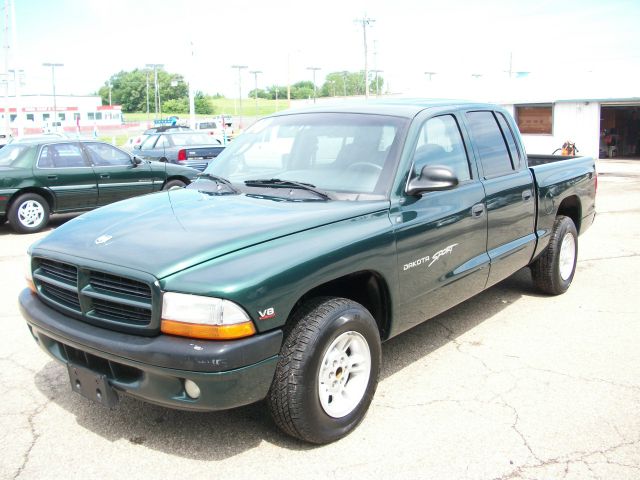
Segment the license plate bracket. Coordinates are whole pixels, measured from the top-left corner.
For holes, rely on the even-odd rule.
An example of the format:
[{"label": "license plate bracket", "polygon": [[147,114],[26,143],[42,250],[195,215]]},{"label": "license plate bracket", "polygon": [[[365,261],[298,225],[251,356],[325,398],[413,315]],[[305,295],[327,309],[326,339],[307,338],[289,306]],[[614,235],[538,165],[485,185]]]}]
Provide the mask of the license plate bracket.
[{"label": "license plate bracket", "polygon": [[108,408],[113,408],[118,404],[119,398],[115,390],[109,383],[106,375],[97,373],[79,365],[69,364],[67,366],[72,390],[87,398]]}]

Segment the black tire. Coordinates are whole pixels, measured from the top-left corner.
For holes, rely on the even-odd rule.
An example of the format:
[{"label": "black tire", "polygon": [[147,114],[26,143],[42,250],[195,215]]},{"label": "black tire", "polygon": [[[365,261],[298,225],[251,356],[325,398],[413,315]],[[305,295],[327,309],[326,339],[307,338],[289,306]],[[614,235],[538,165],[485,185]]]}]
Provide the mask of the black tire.
[{"label": "black tire", "polygon": [[167,181],[163,187],[163,190],[168,190],[172,188],[177,187],[182,188],[186,186],[186,183],[180,180],[176,179],[168,181]]},{"label": "black tire", "polygon": [[43,229],[48,224],[50,212],[49,205],[43,197],[34,193],[26,193],[21,195],[12,202],[7,215],[9,223],[14,230],[19,233],[34,233]]},{"label": "black tire", "polygon": [[[324,297],[308,301],[295,314],[289,329],[285,331],[285,337],[276,371],[267,399],[268,406],[275,423],[286,433],[301,440],[317,444],[330,443],[350,433],[363,419],[369,407],[377,386],[381,360],[381,342],[376,322],[366,308],[355,302],[344,298]],[[348,412],[338,418],[329,415],[322,403],[319,389],[322,384],[319,378],[322,364],[338,337],[345,339],[345,335],[357,338],[357,342],[365,342],[370,354],[370,364],[368,380],[363,376],[358,380],[364,391],[354,396],[358,403]],[[353,375],[345,368],[346,375],[341,379],[342,367],[337,367],[338,377],[346,389]],[[350,360],[356,356],[350,357],[351,345],[344,355]],[[325,393],[327,399],[331,402],[331,394]],[[323,371],[327,372],[326,361]],[[356,367],[355,363],[348,368]],[[358,385],[354,379],[353,385]]]},{"label": "black tire", "polygon": [[[578,252],[578,234],[574,223],[569,217],[563,216],[558,216],[555,220],[549,243],[546,249],[530,267],[534,283],[538,289],[545,293],[552,295],[558,295],[567,291],[572,282],[576,268]],[[565,258],[564,269],[562,269],[561,252],[563,243],[566,238],[569,243],[572,240],[566,236],[571,236],[573,240],[573,258],[571,262],[567,261],[568,257]]]}]

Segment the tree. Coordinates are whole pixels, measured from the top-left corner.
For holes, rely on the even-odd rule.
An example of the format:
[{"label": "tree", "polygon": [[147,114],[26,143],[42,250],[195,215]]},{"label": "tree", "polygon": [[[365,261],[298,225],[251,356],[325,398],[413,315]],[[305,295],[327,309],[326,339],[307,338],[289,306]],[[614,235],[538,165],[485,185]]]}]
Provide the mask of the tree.
[{"label": "tree", "polygon": [[[154,100],[155,96],[154,75],[153,71],[136,69],[128,72],[122,71],[111,76],[98,91],[103,104],[108,104],[109,96],[109,84],[111,84],[112,103],[122,105],[123,112],[135,112],[146,111],[147,99],[147,79],[148,77],[150,111],[154,111]],[[167,72],[163,70],[158,70],[158,78],[160,97],[163,107],[166,101],[181,99],[188,96],[188,86],[181,75]],[[171,102],[169,106],[175,106]]]},{"label": "tree", "polygon": [[[350,72],[343,71],[339,72],[334,72],[327,75],[325,82],[321,87],[318,95],[323,97],[334,96],[343,96],[364,95],[365,91],[364,76],[364,71]],[[375,76],[371,76],[369,84],[370,86],[370,92],[376,92],[376,87]],[[383,77],[379,75],[378,79],[379,90],[381,93],[384,83]]]}]

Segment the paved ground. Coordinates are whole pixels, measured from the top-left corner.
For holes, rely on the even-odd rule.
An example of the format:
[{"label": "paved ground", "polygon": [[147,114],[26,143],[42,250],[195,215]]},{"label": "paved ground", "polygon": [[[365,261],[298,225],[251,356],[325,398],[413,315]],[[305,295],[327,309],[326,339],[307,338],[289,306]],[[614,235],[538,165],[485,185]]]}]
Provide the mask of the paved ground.
[{"label": "paved ground", "polygon": [[481,295],[383,345],[384,368],[376,397],[363,424],[349,437],[326,447],[312,447],[293,441],[278,432],[261,404],[222,413],[202,414],[178,412],[126,399],[112,413],[70,392],[65,368],[53,362],[36,347],[16,309],[16,297],[23,284],[24,253],[27,245],[42,235],[19,236],[0,225],[0,321],[4,329],[0,338],[0,448],[0,477],[5,478],[175,478],[330,478],[611,479],[640,478],[640,320],[638,305],[640,261],[640,162],[601,161],[597,223],[580,240],[578,272],[571,288],[564,296],[549,298],[533,292],[526,269]]}]

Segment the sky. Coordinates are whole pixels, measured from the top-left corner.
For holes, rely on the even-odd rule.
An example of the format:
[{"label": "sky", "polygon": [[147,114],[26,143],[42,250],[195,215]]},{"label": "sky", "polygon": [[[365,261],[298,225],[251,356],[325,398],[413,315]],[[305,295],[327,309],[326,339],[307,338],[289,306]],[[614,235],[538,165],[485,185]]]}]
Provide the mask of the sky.
[{"label": "sky", "polygon": [[[93,94],[115,72],[143,67],[148,63],[163,63],[167,71],[184,75],[197,91],[234,97],[238,96],[238,73],[231,65],[248,65],[242,73],[243,96],[254,87],[255,77],[248,72],[259,69],[258,87],[312,79],[311,67],[319,67],[316,78],[319,86],[328,72],[364,70],[363,27],[355,20],[367,17],[375,20],[367,30],[370,69],[380,69],[390,92],[427,94],[434,83],[453,85],[459,81],[472,82],[474,73],[486,81],[505,77],[510,66],[513,72],[529,72],[533,76],[582,78],[588,72],[606,73],[614,80],[640,77],[640,0],[521,1],[425,0],[326,0],[315,2],[287,0],[230,0],[226,1],[198,0],[15,0],[17,44],[10,43],[9,68],[25,70],[23,93],[51,93],[51,70],[42,66],[43,62],[64,63],[56,72],[56,94]],[[1,35],[5,45],[5,14],[2,1]],[[430,85],[426,71],[436,72]]]}]

